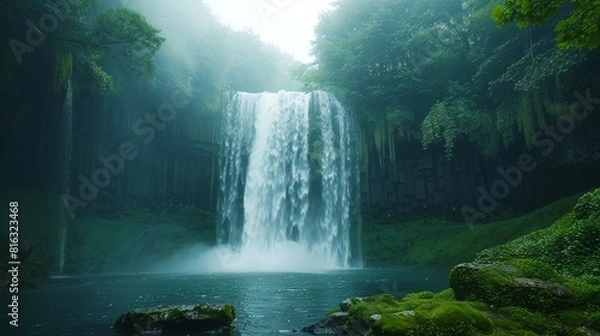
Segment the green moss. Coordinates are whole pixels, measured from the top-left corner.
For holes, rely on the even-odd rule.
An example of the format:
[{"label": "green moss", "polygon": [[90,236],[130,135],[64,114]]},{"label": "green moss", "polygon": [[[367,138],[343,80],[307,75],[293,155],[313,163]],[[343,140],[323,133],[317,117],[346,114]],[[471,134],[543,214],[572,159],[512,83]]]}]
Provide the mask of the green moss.
[{"label": "green moss", "polygon": [[182,311],[176,308],[172,308],[174,309],[170,309],[167,314],[167,318],[171,320],[180,319],[184,317]]},{"label": "green moss", "polygon": [[436,296],[433,292],[427,291],[422,291],[424,292],[420,292],[410,293],[403,297],[402,301],[420,300],[425,299],[432,299]]},{"label": "green moss", "polygon": [[519,331],[523,331],[523,326],[519,323],[507,317],[507,315],[495,312],[490,315],[490,319],[495,330],[501,330],[505,332],[509,332],[511,335]]},{"label": "green moss", "polygon": [[381,320],[377,322],[373,328],[376,335],[400,335],[404,334],[413,335],[469,335],[478,332],[486,332],[490,330],[492,326],[490,319],[472,303],[451,300],[447,301],[421,300],[415,308],[415,316],[411,315],[387,313],[382,314]]},{"label": "green moss", "polygon": [[341,308],[337,307],[335,308],[334,308],[330,310],[325,314],[328,315],[328,316],[335,313],[342,312]]},{"label": "green moss", "polygon": [[477,256],[476,261],[485,263],[504,262],[511,259],[534,259],[554,267],[560,274],[568,276],[577,276],[586,274],[600,276],[600,268],[600,222],[596,208],[600,206],[600,199],[596,196],[600,194],[597,190],[580,197],[574,211],[568,213],[548,227],[531,233],[504,244],[480,252]]},{"label": "green moss", "polygon": [[593,191],[587,193],[582,196],[574,207],[575,219],[586,219],[600,214],[600,188]]},{"label": "green moss", "polygon": [[450,329],[458,328],[461,325],[471,325],[476,329],[480,331],[488,331],[491,327],[491,322],[487,316],[480,311],[474,308],[471,304],[465,302],[449,301],[442,302],[430,312],[429,316],[433,322],[443,328]]},{"label": "green moss", "polygon": [[455,299],[455,295],[453,290],[452,288],[448,288],[438,293],[434,294],[434,299],[439,300],[453,300]]},{"label": "green moss", "polygon": [[235,319],[235,310],[233,306],[234,305],[227,304],[224,306],[224,310],[226,314],[228,320],[231,324]]},{"label": "green moss", "polygon": [[513,259],[502,263],[516,267],[515,276],[527,278],[533,278],[547,281],[556,282],[560,282],[564,281],[564,277],[560,276],[555,269],[548,265],[542,262],[531,259]]},{"label": "green moss", "polygon": [[[475,301],[456,301],[452,289],[447,289],[438,293],[426,292],[411,293],[398,300],[387,294],[378,295],[360,300],[354,300],[350,310],[351,321],[358,321],[372,328],[365,334],[376,336],[443,336],[466,335],[481,336],[485,335],[508,336],[533,336],[542,335],[557,336],[561,335],[570,336],[586,335],[580,327],[596,329],[600,328],[600,309],[561,310],[553,312],[543,312],[530,309],[517,305],[500,307]],[[486,276],[492,275],[503,281],[502,271],[490,272]],[[534,266],[528,261],[516,261],[515,264]],[[369,318],[377,313],[381,318],[375,322]],[[512,266],[514,273],[518,273],[516,266]],[[534,300],[530,297],[526,300]]]},{"label": "green moss", "polygon": [[596,330],[600,330],[600,310],[570,310],[559,313],[559,317],[562,322],[567,325],[577,327],[587,327],[592,328]]},{"label": "green moss", "polygon": [[[451,221],[449,216],[445,218],[428,215],[401,219],[397,218],[385,219],[377,219],[364,216],[363,221],[363,247],[366,264],[388,267],[414,265],[425,266],[439,266],[450,267],[456,264],[473,260],[479,252],[510,241],[539,229],[546,228],[569,212],[576,203],[578,194],[555,202],[523,216],[510,219],[478,224],[470,228],[463,221]],[[528,258],[528,256],[513,252],[521,250],[515,247],[509,251],[501,251],[505,255],[500,259],[505,260],[523,258]],[[493,251],[489,253],[491,259],[497,260]]]},{"label": "green moss", "polygon": [[[491,321],[483,311],[485,307],[482,303],[468,302],[462,302],[454,300],[452,290],[445,290],[439,293],[426,292],[412,293],[398,300],[387,294],[378,295],[354,302],[350,309],[350,316],[372,326],[372,335],[470,335],[491,330],[492,326]],[[371,321],[370,317],[375,314],[381,315],[381,319],[375,322]]]},{"label": "green moss", "polygon": [[553,329],[554,322],[550,320],[544,315],[538,312],[533,312],[521,307],[505,307],[498,310],[505,315],[511,320],[518,323],[521,327],[520,329],[525,329],[533,331],[539,334],[544,334]]},{"label": "green moss", "polygon": [[512,285],[513,283],[505,274],[492,267],[488,267],[484,269],[477,269],[458,265],[451,270],[450,275],[450,284],[458,300],[481,300],[481,298],[486,298],[486,302],[493,304],[498,304],[502,299],[501,297],[502,293],[498,292],[498,288],[504,288]]},{"label": "green moss", "polygon": [[568,295],[556,295],[553,289],[558,285],[548,281],[541,286],[522,285],[517,281],[523,277],[540,274],[546,280],[555,280],[559,278],[551,269],[534,261],[526,260],[514,260],[513,264],[530,266],[539,265],[540,271],[527,268],[522,272],[516,265],[497,265],[465,264],[456,266],[450,273],[450,283],[455,292],[458,299],[482,301],[488,304],[499,307],[518,306],[536,311],[551,312],[573,305]]},{"label": "green moss", "polygon": [[367,321],[371,315],[375,314],[392,313],[402,311],[399,303],[392,295],[386,294],[375,295],[364,300],[353,300],[349,310],[350,315],[365,321]]},{"label": "green moss", "polygon": [[[426,292],[410,293],[398,301],[389,295],[381,295],[355,302],[350,311],[352,317],[371,327],[367,335],[398,335],[421,336],[466,335],[525,336],[548,335],[583,336],[589,333],[585,328],[600,330],[600,276],[596,275],[600,268],[600,222],[596,213],[593,197],[585,196],[579,202],[579,211],[587,215],[576,215],[576,211],[568,212],[575,203],[575,197],[554,204],[511,222],[527,225],[533,222],[543,226],[551,222],[555,223],[540,230],[531,232],[506,244],[479,253],[477,261],[482,263],[458,265],[450,271],[451,288],[438,293]],[[375,322],[368,318],[377,313],[381,318]],[[456,237],[450,235],[453,244],[458,245]],[[485,228],[489,233],[495,224]],[[568,288],[573,294],[568,293],[561,285]],[[429,249],[431,245],[423,248],[423,252]],[[430,236],[419,230],[420,235]]]},{"label": "green moss", "polygon": [[574,296],[574,306],[591,310],[600,310],[600,284],[596,283],[597,277],[592,278],[580,277],[578,278],[573,278],[569,279],[565,282],[565,286],[569,288],[573,292]]},{"label": "green moss", "polygon": [[417,319],[413,316],[403,316],[399,317],[392,314],[384,314],[379,322],[373,326],[373,333],[376,335],[388,336],[400,335],[404,335],[410,332],[417,324]]}]

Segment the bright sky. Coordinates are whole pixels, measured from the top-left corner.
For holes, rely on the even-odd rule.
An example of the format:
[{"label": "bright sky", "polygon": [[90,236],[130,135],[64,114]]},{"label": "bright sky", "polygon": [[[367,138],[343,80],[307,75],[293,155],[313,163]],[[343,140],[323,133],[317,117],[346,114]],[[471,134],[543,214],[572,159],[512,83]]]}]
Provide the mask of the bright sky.
[{"label": "bright sky", "polygon": [[300,61],[305,62],[313,61],[310,55],[311,42],[314,38],[314,28],[318,22],[320,13],[330,8],[334,0],[204,0],[222,22],[234,29],[239,30],[249,29],[261,37],[261,39],[278,47],[283,51],[292,55]]}]

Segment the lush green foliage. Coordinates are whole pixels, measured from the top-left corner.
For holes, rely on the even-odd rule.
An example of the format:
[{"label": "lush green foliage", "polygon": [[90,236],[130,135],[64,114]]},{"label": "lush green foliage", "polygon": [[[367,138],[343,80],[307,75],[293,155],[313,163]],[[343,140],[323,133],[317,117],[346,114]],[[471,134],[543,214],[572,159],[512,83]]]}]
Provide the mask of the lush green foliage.
[{"label": "lush green foliage", "polygon": [[[351,306],[349,312],[352,318],[359,319],[368,325],[372,325],[373,335],[473,335],[490,331],[492,326],[490,319],[481,311],[483,305],[476,303],[455,301],[450,289],[436,294],[429,292],[412,293],[399,300],[394,299],[391,295],[387,294],[378,295],[354,302]],[[375,314],[381,315],[381,319],[373,323],[368,319]]]},{"label": "lush green foliage", "polygon": [[[475,258],[476,254],[482,250],[507,242],[518,237],[546,227],[562,217],[572,209],[577,200],[578,196],[572,196],[555,202],[525,215],[506,220],[498,219],[490,222],[478,224],[471,228],[464,223],[432,216],[421,216],[417,218],[397,219],[377,219],[366,216],[363,220],[363,249],[366,262],[372,265],[385,266],[430,265],[451,266],[457,263],[469,261]],[[519,258],[518,255],[508,259]]]},{"label": "lush green foliage", "polygon": [[575,219],[580,220],[588,219],[588,218],[600,216],[600,188],[593,191],[586,193],[581,197],[577,203],[574,208]]},{"label": "lush green foliage", "polygon": [[[195,111],[214,114],[220,111],[223,90],[263,91],[295,88],[299,85],[292,80],[289,70],[297,62],[274,47],[265,44],[251,33],[234,31],[219,23],[201,1],[183,1],[174,7],[170,1],[156,0],[150,5],[145,1],[103,0],[89,0],[70,2],[64,7],[53,7],[54,1],[25,0],[16,2],[6,0],[6,9],[0,13],[0,20],[6,23],[0,31],[3,40],[20,42],[15,48],[0,48],[0,58],[2,65],[0,95],[9,100],[10,109],[27,116],[30,103],[23,101],[18,92],[28,96],[37,95],[38,100],[49,98],[32,89],[25,79],[35,77],[37,81],[45,84],[58,102],[62,102],[68,81],[73,83],[75,99],[79,97],[125,100],[135,96],[147,96],[148,109],[154,109],[175,91],[182,92],[193,98],[189,108]],[[39,19],[44,15],[57,16],[57,24],[52,31],[44,33],[43,42],[30,47],[30,36],[36,36],[44,23]],[[7,124],[21,124],[24,117],[10,114]]]},{"label": "lush green foliage", "polygon": [[462,99],[458,99],[450,102],[439,102],[433,105],[429,113],[425,118],[422,125],[422,142],[425,149],[429,146],[440,141],[444,142],[447,157],[452,157],[453,151],[455,144],[458,139],[467,139],[472,142],[480,145],[482,152],[489,155],[497,149],[498,134],[493,131],[494,127],[494,121],[489,113],[485,113],[477,110],[473,102]]},{"label": "lush green foliage", "polygon": [[[457,298],[461,300],[481,301],[493,306],[503,307],[520,306],[534,311],[553,312],[573,307],[576,301],[567,299],[566,296],[556,295],[557,289],[555,282],[561,283],[565,280],[558,276],[552,268],[541,262],[529,259],[509,260],[499,265],[459,265],[453,268],[450,273],[450,285],[453,289]],[[534,279],[544,285],[522,285],[517,279]]]},{"label": "lush green foliage", "polygon": [[552,40],[552,22],[520,31],[514,27],[499,27],[491,17],[492,3],[486,0],[461,1],[457,0],[379,0],[374,1],[346,0],[338,2],[336,8],[323,17],[316,30],[315,63],[296,71],[307,88],[322,88],[332,91],[356,111],[362,121],[362,147],[361,154],[365,160],[372,149],[380,156],[394,162],[394,140],[409,141],[418,139],[426,149],[438,143],[443,144],[449,158],[455,145],[461,140],[477,144],[485,155],[492,156],[502,147],[517,142],[532,144],[533,134],[558,115],[568,112],[568,105],[572,103],[571,92],[577,87],[589,85],[591,78],[587,71],[596,63],[597,55],[580,50],[559,50]]},{"label": "lush green foliage", "polygon": [[[359,300],[353,299],[349,311],[350,317],[349,326],[357,320],[370,327],[369,335],[387,335],[426,336],[451,335],[477,335],[514,336],[557,335],[581,336],[588,335],[582,327],[598,329],[599,316],[597,310],[591,309],[587,310],[567,309],[552,313],[544,313],[535,311],[519,306],[496,307],[487,305],[481,302],[455,300],[453,289],[448,289],[438,293],[425,292],[411,293],[398,300],[387,294],[381,294]],[[370,317],[376,314],[380,316],[379,320],[373,321]]]},{"label": "lush green foliage", "polygon": [[[408,335],[412,336],[431,335],[519,335],[524,336],[547,335],[591,335],[600,325],[600,277],[596,275],[599,246],[597,226],[590,221],[598,218],[597,195],[599,189],[579,198],[574,211],[570,212],[575,202],[575,197],[552,204],[516,221],[502,223],[523,226],[538,221],[547,224],[564,215],[549,227],[529,234],[503,245],[486,250],[478,255],[478,263],[461,264],[452,269],[449,280],[451,288],[436,294],[429,292],[411,293],[398,300],[387,293],[350,301],[348,326],[358,321],[370,328],[369,335]],[[591,231],[579,231],[578,225],[597,227]],[[560,254],[561,259],[548,259],[549,255]],[[452,241],[457,245],[464,245],[453,236]],[[437,253],[453,253],[452,249]],[[438,230],[444,230],[444,225],[438,225]],[[574,218],[573,212],[581,214]],[[487,236],[494,235],[491,230]]]},{"label": "lush green foliage", "polygon": [[563,273],[568,275],[577,276],[586,274],[600,276],[600,224],[598,220],[600,205],[600,200],[597,189],[582,196],[574,208],[574,212],[569,213],[548,227],[518,238],[508,243],[485,250],[478,254],[477,260],[481,262],[499,262],[517,258],[532,258],[549,264],[556,268]]},{"label": "lush green foliage", "polygon": [[600,3],[596,0],[580,0],[576,1],[558,0],[504,0],[503,3],[494,7],[493,14],[494,19],[503,24],[514,21],[521,27],[531,24],[539,24],[558,14],[562,19],[554,26],[557,33],[557,43],[561,48],[580,47],[585,47],[591,49],[600,47],[600,26],[597,21],[600,16]]},{"label": "lush green foliage", "polygon": [[[122,7],[112,7],[116,1],[102,1],[92,0],[65,2],[65,6],[54,6],[52,2],[47,2],[36,0],[9,2],[2,16],[7,24],[1,35],[11,41],[12,59],[7,61],[14,66],[21,63],[26,69],[36,67],[38,62],[45,59],[49,62],[48,66],[52,73],[53,80],[50,88],[56,93],[62,92],[68,79],[81,79],[78,83],[78,90],[106,94],[114,90],[114,78],[107,71],[105,61],[116,57],[121,70],[131,73],[152,74],[154,70],[154,57],[164,40],[160,35],[160,31],[147,22],[145,18],[135,11]],[[54,18],[56,23],[54,29],[48,29],[48,20],[41,20],[50,16]],[[29,36],[41,36],[40,41],[32,44]]]}]

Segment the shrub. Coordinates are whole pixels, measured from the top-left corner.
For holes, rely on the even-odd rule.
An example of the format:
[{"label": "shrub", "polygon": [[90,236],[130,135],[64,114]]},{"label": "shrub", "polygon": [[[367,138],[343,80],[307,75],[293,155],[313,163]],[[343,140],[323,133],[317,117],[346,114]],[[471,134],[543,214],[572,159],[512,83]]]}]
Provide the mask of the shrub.
[{"label": "shrub", "polygon": [[600,188],[593,191],[588,192],[581,197],[578,201],[574,208],[575,218],[579,220],[582,219],[586,219],[600,215]]}]

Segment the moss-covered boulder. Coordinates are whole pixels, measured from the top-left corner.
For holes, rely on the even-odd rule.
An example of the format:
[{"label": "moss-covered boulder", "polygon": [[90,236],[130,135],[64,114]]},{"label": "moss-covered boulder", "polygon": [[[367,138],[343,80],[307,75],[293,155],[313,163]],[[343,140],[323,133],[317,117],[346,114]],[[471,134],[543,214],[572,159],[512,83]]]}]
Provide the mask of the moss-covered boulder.
[{"label": "moss-covered boulder", "polygon": [[388,294],[344,300],[338,309],[332,311],[336,318],[325,319],[334,326],[326,330],[328,334],[342,335],[397,336],[442,336],[446,335],[495,336],[534,336],[538,335],[557,336],[600,336],[600,190],[583,196],[573,210],[546,228],[526,235],[505,244],[480,252],[475,262],[457,265],[451,271],[449,280],[451,288],[436,294],[429,292],[411,293],[399,300]]},{"label": "moss-covered boulder", "polygon": [[338,309],[332,311],[327,318],[302,330],[317,335],[362,336],[482,336],[507,336],[511,335],[526,336],[546,335],[551,336],[600,336],[600,310],[592,307],[573,308],[552,312],[542,312],[518,306],[507,306],[501,307],[475,301],[458,301],[451,288],[438,293],[426,292],[411,293],[399,300],[389,295],[384,294],[353,300],[348,312],[342,312]]},{"label": "moss-covered boulder", "polygon": [[234,307],[228,304],[220,305],[197,304],[197,305],[162,306],[145,309],[137,309],[120,316],[114,324],[114,328],[118,333],[130,335],[134,334],[147,335],[151,335],[158,334],[167,335],[171,333],[195,333],[227,329],[231,329],[235,316]]},{"label": "moss-covered boulder", "polygon": [[578,219],[587,219],[592,217],[596,217],[600,215],[600,188],[593,191],[585,193],[578,201],[574,208],[575,218]]},{"label": "moss-covered boulder", "polygon": [[369,329],[357,320],[352,321],[348,312],[333,312],[324,319],[312,325],[302,328],[302,331],[315,335],[336,335],[357,336],[364,335],[364,332]]},{"label": "moss-covered boulder", "polygon": [[455,266],[450,273],[450,284],[458,300],[481,301],[494,306],[517,306],[538,311],[555,311],[574,305],[574,295],[570,289],[553,281],[561,279],[552,269],[542,263],[531,260],[518,260],[508,264],[482,264],[466,263]]},{"label": "moss-covered boulder", "polygon": [[350,300],[352,304],[348,308],[348,312],[333,312],[330,316],[314,325],[302,330],[315,334],[354,335],[434,335],[438,336],[463,335],[479,335],[489,333],[492,329],[491,320],[483,310],[485,306],[481,303],[471,302],[463,302],[455,300],[451,288],[436,294],[429,292],[422,292],[410,294],[399,300],[388,294],[383,294],[357,300]]}]

